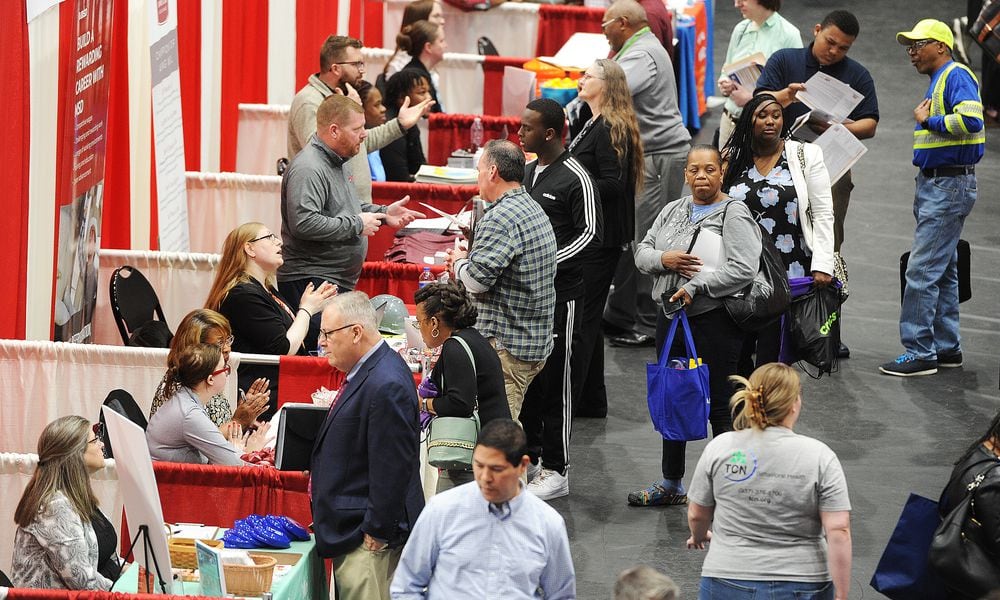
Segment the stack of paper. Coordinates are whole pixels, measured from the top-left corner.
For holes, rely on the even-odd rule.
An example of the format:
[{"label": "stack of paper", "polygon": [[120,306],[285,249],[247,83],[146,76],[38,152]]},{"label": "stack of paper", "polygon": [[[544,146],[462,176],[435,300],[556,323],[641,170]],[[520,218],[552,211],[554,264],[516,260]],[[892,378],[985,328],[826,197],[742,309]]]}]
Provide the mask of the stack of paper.
[{"label": "stack of paper", "polygon": [[[868,149],[843,125],[854,122],[847,117],[863,99],[863,95],[844,83],[822,72],[818,72],[805,83],[806,89],[797,93],[797,99],[807,105],[811,110],[797,119],[790,127],[789,133],[798,139],[815,143],[823,149],[825,163],[830,176],[831,183],[836,183]],[[819,134],[809,124],[815,125],[823,133]]]},{"label": "stack of paper", "polygon": [[415,178],[417,182],[426,183],[465,184],[476,184],[478,174],[477,169],[450,167],[445,167],[426,165],[422,165],[419,169]]},{"label": "stack of paper", "polygon": [[600,33],[587,33],[577,32],[572,35],[554,57],[540,56],[537,60],[565,69],[583,71],[590,67],[597,59],[607,58],[610,52],[610,46],[606,37]]},{"label": "stack of paper", "polygon": [[756,83],[766,62],[764,55],[758,52],[752,55],[725,65],[722,68],[722,75],[730,79],[739,85],[753,91],[756,86]]}]

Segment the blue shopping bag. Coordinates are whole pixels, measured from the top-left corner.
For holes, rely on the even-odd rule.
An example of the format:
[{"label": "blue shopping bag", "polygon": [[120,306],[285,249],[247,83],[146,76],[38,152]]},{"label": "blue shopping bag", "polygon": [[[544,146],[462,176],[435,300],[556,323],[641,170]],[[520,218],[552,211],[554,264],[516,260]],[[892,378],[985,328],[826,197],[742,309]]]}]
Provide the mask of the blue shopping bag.
[{"label": "blue shopping bag", "polygon": [[941,520],[938,511],[938,503],[911,492],[870,582],[871,587],[893,600],[946,600],[949,596],[944,586],[928,565],[928,552],[936,530]]},{"label": "blue shopping bag", "polygon": [[[692,441],[706,438],[708,434],[707,426],[710,402],[708,366],[700,363],[686,315],[682,310],[673,320],[658,363],[647,363],[647,402],[654,427],[665,439],[675,441]],[[669,357],[670,349],[679,324],[681,324],[685,338],[686,356]],[[673,362],[679,367],[673,369],[669,364]]]}]

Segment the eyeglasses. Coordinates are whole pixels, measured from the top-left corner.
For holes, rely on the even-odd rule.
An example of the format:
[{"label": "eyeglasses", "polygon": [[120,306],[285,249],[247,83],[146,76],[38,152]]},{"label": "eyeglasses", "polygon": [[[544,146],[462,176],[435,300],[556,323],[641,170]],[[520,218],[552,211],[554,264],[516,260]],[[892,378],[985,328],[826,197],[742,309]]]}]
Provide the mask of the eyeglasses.
[{"label": "eyeglasses", "polygon": [[224,368],[212,372],[210,376],[217,376],[223,373],[227,374],[228,376],[231,372],[231,366],[227,364],[227,365],[223,367]]},{"label": "eyeglasses", "polygon": [[337,332],[357,325],[357,323],[351,323],[332,330],[327,330],[319,329],[319,338],[323,341],[327,341],[329,336]]},{"label": "eyeglasses", "polygon": [[92,431],[95,437],[92,439],[88,440],[88,444],[92,444],[100,442],[103,442],[104,435],[105,431],[105,427],[103,423],[97,422],[92,427]]},{"label": "eyeglasses", "polygon": [[365,65],[364,61],[358,60],[360,61],[341,62],[337,62],[334,64],[343,65],[350,65],[354,67],[359,70],[365,70]]},{"label": "eyeglasses", "polygon": [[914,54],[918,52],[926,46],[931,43],[937,42],[934,40],[926,39],[914,42],[904,47],[908,54]]},{"label": "eyeglasses", "polygon": [[603,80],[606,78],[597,76],[586,73],[585,73],[580,76],[579,81],[583,82],[590,79]]},{"label": "eyeglasses", "polygon": [[231,347],[234,343],[235,339],[234,335],[231,335],[226,338],[220,340],[216,345],[221,349],[227,346]]},{"label": "eyeglasses", "polygon": [[252,243],[266,239],[270,239],[274,243],[278,243],[280,240],[276,234],[270,233],[254,239],[248,241],[248,243]]},{"label": "eyeglasses", "polygon": [[603,22],[602,21],[601,28],[602,30],[616,21],[622,18],[623,17],[616,17]]}]

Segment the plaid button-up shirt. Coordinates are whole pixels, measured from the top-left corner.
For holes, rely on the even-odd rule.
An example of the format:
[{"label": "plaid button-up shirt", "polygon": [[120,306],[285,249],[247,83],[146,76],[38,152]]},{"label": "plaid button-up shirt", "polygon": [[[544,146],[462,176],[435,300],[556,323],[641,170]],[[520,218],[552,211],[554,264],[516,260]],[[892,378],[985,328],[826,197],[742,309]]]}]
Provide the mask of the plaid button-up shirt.
[{"label": "plaid button-up shirt", "polygon": [[522,186],[504,194],[491,205],[476,225],[467,264],[458,266],[460,270],[467,268],[467,275],[487,290],[471,294],[478,309],[477,329],[487,338],[493,338],[514,357],[524,361],[537,361],[547,358],[553,348],[552,333],[555,300],[556,240],[548,217]]}]

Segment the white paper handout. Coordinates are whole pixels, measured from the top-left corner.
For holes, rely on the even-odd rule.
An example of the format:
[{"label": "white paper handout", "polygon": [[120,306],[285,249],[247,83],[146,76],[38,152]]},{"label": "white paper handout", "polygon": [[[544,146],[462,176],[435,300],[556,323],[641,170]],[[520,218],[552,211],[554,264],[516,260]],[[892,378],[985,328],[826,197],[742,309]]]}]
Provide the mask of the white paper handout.
[{"label": "white paper handout", "polygon": [[697,233],[688,252],[688,253],[698,257],[703,263],[700,268],[700,273],[711,273],[715,271],[725,262],[723,254],[723,240],[722,236],[710,230],[704,228],[700,228]]},{"label": "white paper handout", "polygon": [[721,72],[724,77],[727,77],[741,86],[753,90],[767,60],[761,52],[756,53],[723,66]]},{"label": "white paper handout", "polygon": [[821,119],[827,122],[840,123],[844,122],[853,109],[863,100],[864,96],[846,84],[822,72],[818,72],[805,83],[806,89],[797,93],[797,99],[807,105],[813,112],[813,119]]},{"label": "white paper handout", "polygon": [[539,61],[557,66],[561,68],[584,70],[592,65],[595,60],[602,58],[607,58],[610,52],[610,48],[607,38],[601,33],[585,33],[577,32],[572,35],[554,57],[542,56],[538,57]]},{"label": "white paper handout", "polygon": [[824,161],[830,176],[831,184],[835,183],[867,152],[867,148],[845,127],[841,124],[834,124],[815,140],[815,144],[821,147],[823,151]]}]

